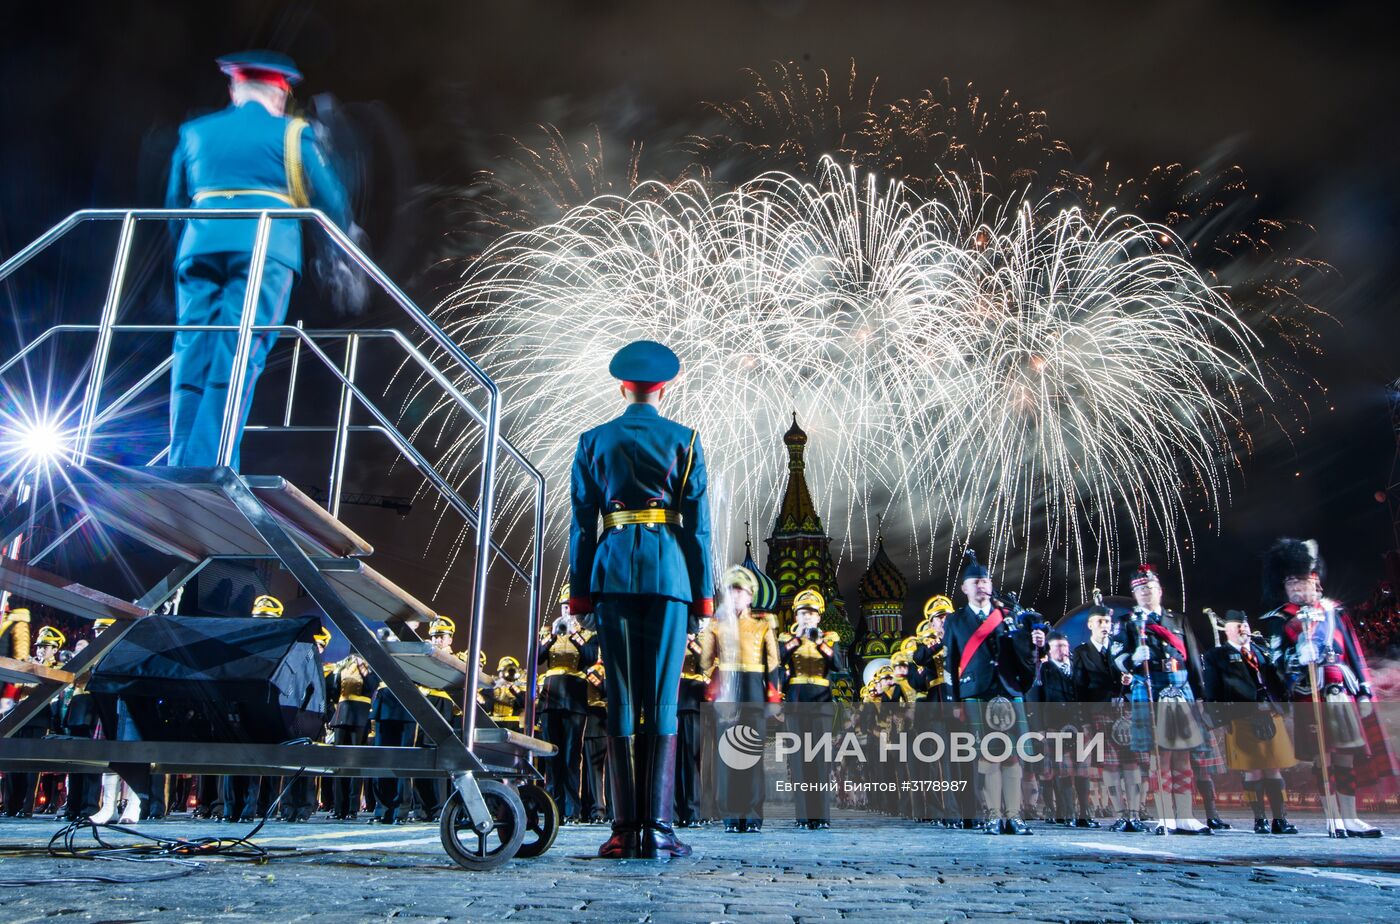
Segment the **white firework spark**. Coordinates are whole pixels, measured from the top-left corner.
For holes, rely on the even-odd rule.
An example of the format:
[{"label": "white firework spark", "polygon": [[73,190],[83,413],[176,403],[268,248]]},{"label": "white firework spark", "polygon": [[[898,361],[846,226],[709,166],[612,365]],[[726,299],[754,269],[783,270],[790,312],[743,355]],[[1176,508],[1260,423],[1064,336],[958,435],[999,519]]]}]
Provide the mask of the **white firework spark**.
[{"label": "white firework spark", "polygon": [[[737,523],[773,516],[788,475],[780,437],[794,414],[809,433],[808,478],[824,521],[869,539],[871,515],[886,510],[885,537],[904,531],[924,566],[944,547],[950,561],[970,539],[987,540],[996,567],[1020,558],[1022,580],[1032,552],[1061,556],[1082,584],[1131,545],[1179,551],[1189,531],[1188,503],[1216,510],[1237,459],[1238,384],[1259,381],[1248,329],[1192,267],[1169,230],[1124,215],[1089,223],[1079,212],[1018,200],[998,208],[953,177],[952,205],[920,200],[902,186],[825,163],[818,185],[771,173],[713,198],[697,185],[642,184],[629,197],[602,197],[548,226],[504,237],[468,267],[462,286],[436,308],[436,319],[500,384],[505,400],[504,430],[549,479],[548,545],[567,543],[568,472],[579,432],[617,415],[621,404],[605,366],[612,351],[636,338],[669,343],[682,358],[682,374],[667,393],[662,412],[700,430],[706,450],[716,528],[716,567],[740,551]],[[479,449],[453,425],[453,407],[441,402],[423,410],[418,428],[439,427],[444,462],[456,482],[470,485]],[[506,479],[501,511],[515,526],[529,514],[530,494]]]}]

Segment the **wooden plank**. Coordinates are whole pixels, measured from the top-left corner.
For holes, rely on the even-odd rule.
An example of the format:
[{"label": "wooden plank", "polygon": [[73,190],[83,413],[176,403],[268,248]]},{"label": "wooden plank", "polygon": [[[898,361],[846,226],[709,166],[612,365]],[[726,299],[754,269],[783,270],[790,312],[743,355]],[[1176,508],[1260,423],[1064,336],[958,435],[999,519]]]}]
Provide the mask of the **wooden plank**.
[{"label": "wooden plank", "polygon": [[49,667],[30,661],[23,661],[6,657],[0,657],[0,682],[30,684],[43,680],[54,681],[65,685],[74,681],[74,675],[64,670]]},{"label": "wooden plank", "polygon": [[149,615],[149,611],[125,601],[35,567],[0,556],[0,583],[8,590],[24,599],[46,605],[67,613],[89,619],[108,618],[124,621],[130,621]]}]

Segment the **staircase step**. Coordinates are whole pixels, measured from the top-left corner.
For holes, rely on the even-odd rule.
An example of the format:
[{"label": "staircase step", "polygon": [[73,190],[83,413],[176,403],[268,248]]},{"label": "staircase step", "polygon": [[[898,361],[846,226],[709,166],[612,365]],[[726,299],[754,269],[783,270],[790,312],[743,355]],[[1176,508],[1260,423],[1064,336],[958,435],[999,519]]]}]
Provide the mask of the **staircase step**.
[{"label": "staircase step", "polygon": [[[261,558],[275,557],[263,539],[213,481],[214,469],[148,468],[111,467],[96,471],[74,468],[65,472],[71,487],[58,501],[90,516],[96,522],[127,535],[168,554],[190,561],[229,556]],[[249,476],[244,479],[261,502],[309,555],[328,557],[365,556],[374,552],[370,545],[280,476]]]},{"label": "staircase step", "polygon": [[110,618],[122,621],[129,621],[151,614],[148,610],[35,567],[0,556],[0,584],[21,598],[49,606],[69,614],[89,619]]},{"label": "staircase step", "polygon": [[433,609],[358,559],[324,559],[316,561],[317,566],[326,578],[341,595],[348,608],[363,619],[372,622],[418,621],[426,626],[436,615]]},{"label": "staircase step", "polygon": [[0,657],[0,683],[33,684],[44,679],[65,685],[73,682],[74,674],[60,669],[47,667],[31,661],[22,661],[7,657]]},{"label": "staircase step", "polygon": [[464,687],[467,665],[460,659],[437,649],[429,642],[392,641],[385,642],[385,647],[400,664],[415,684],[437,690],[460,690]]},{"label": "staircase step", "polygon": [[499,747],[503,746],[526,751],[539,756],[549,756],[557,753],[557,748],[554,744],[508,729],[496,727],[476,728],[473,744],[488,747],[495,746]]}]

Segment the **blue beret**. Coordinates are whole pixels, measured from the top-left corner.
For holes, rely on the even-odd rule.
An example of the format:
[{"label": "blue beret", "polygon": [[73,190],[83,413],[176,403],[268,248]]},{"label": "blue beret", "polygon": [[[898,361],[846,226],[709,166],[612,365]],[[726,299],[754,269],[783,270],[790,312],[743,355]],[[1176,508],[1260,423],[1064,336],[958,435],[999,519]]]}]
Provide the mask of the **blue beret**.
[{"label": "blue beret", "polygon": [[622,381],[653,383],[669,382],[677,376],[681,363],[674,352],[661,343],[647,340],[639,340],[626,345],[615,353],[609,365],[609,372],[612,377]]},{"label": "blue beret", "polygon": [[291,58],[278,52],[266,50],[250,50],[220,57],[216,61],[222,71],[229,74],[242,69],[271,72],[282,75],[292,86],[302,81],[302,75]]}]

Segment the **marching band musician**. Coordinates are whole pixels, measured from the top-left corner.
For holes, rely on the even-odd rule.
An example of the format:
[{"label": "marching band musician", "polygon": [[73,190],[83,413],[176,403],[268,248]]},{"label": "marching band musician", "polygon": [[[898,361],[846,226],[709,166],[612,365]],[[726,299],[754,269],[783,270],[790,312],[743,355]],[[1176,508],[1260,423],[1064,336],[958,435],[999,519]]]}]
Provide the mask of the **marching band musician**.
[{"label": "marching band musician", "polygon": [[[6,772],[0,782],[4,786],[0,791],[0,815],[22,818],[33,816],[38,774],[30,772]],[[47,667],[56,667],[58,653],[67,640],[64,634],[53,626],[42,626],[33,638],[33,652],[25,660]],[[45,708],[23,725],[14,735],[18,738],[43,738],[51,731],[52,711]],[[7,698],[17,703],[28,695],[28,684],[18,684],[7,687]],[[28,628],[28,610],[14,610],[11,615],[18,612],[27,619],[23,622],[14,619],[13,626]]]},{"label": "marching band musician", "polygon": [[701,663],[701,647],[699,638],[708,631],[712,617],[703,617],[697,621],[696,633],[688,633],[678,695],[678,734],[676,776],[676,817],[678,826],[684,828],[699,824],[702,818],[701,797],[702,758],[701,753],[703,728],[702,705],[705,701],[713,668],[706,670]]},{"label": "marching band musician", "polygon": [[[371,704],[379,682],[362,657],[353,652],[349,656],[333,665],[334,710],[330,723],[334,745],[365,745],[369,737]],[[338,820],[355,820],[358,816],[364,782],[360,777],[337,776],[334,780],[332,817]]]},{"label": "marching band musician", "polygon": [[1156,753],[1159,763],[1159,788],[1164,804],[1156,830],[1160,834],[1211,834],[1213,830],[1193,816],[1194,773],[1190,753],[1212,747],[1196,705],[1203,695],[1196,644],[1182,616],[1164,609],[1162,583],[1153,565],[1141,564],[1129,583],[1136,602],[1133,619],[1124,621],[1114,642],[1114,658],[1120,670],[1131,676],[1130,699],[1133,705],[1130,748],[1142,754]]},{"label": "marching band musician", "polygon": [[524,702],[527,691],[518,660],[512,656],[504,656],[499,659],[495,676],[490,693],[491,717],[496,724],[517,731],[521,730]]},{"label": "marching band musician", "polygon": [[1111,829],[1116,832],[1141,833],[1146,830],[1140,818],[1143,796],[1143,772],[1141,755],[1128,747],[1127,719],[1121,736],[1114,733],[1120,719],[1120,705],[1129,689],[1131,677],[1122,671],[1113,657],[1111,633],[1113,620],[1113,612],[1098,599],[1087,615],[1088,640],[1075,648],[1071,656],[1071,672],[1076,700],[1093,711],[1095,730],[1103,735],[1104,744],[1099,768],[1117,818]]},{"label": "marching band musician", "polygon": [[559,601],[563,612],[552,625],[541,632],[537,659],[540,672],[538,680],[538,707],[543,739],[556,746],[558,752],[545,763],[546,786],[559,809],[564,823],[577,822],[581,816],[581,779],[583,738],[588,696],[585,669],[598,660],[598,648],[595,633],[581,625],[568,609],[569,585],[565,583]]},{"label": "marching band musician", "polygon": [[[1255,834],[1296,834],[1298,829],[1286,819],[1282,771],[1297,763],[1283,716],[1288,690],[1265,649],[1253,641],[1246,613],[1230,609],[1223,622],[1226,642],[1204,654],[1202,671],[1204,691],[1212,714],[1226,724],[1226,757],[1229,770],[1243,772],[1243,785],[1253,809]],[[1258,712],[1246,713],[1238,706],[1219,708],[1222,703],[1257,704]],[[1265,797],[1272,812],[1272,822],[1265,817]]]},{"label": "marching band musician", "polygon": [[796,735],[803,749],[788,762],[796,794],[798,827],[821,831],[830,827],[828,801],[825,787],[831,774],[828,762],[819,748],[813,750],[811,761],[804,759],[810,747],[816,744],[821,735],[831,731],[834,716],[829,674],[838,667],[838,633],[821,631],[819,624],[825,609],[825,599],[815,588],[798,592],[793,601],[795,621],[790,631],[778,638],[780,656],[786,669],[784,701],[796,707],[786,711],[786,729]]},{"label": "marching band musician", "polygon": [[[1007,610],[992,599],[992,583],[988,572],[969,548],[960,586],[968,602],[948,616],[944,628],[950,699],[965,706],[964,716],[976,741],[980,742],[987,727],[1016,736],[1028,735],[1023,696],[1033,681],[1039,654],[1045,643],[1044,630],[1013,625]],[[1002,761],[978,760],[980,794],[986,820],[983,829],[986,833],[1028,835],[1032,833],[1021,817],[1023,767],[1015,752]]]},{"label": "marching band musician", "polygon": [[1323,595],[1325,568],[1315,542],[1283,538],[1266,553],[1264,572],[1265,605],[1275,607],[1259,621],[1273,665],[1288,685],[1294,705],[1295,752],[1298,759],[1314,762],[1318,768],[1330,837],[1380,838],[1382,831],[1358,818],[1356,788],[1380,774],[1394,774],[1389,751],[1374,711],[1370,673],[1352,623],[1341,604]]},{"label": "marching band musician", "polygon": [[601,660],[590,667],[586,673],[587,715],[584,728],[583,761],[581,785],[581,816],[589,825],[606,823],[610,810],[607,800],[605,769],[607,758],[607,704],[605,688],[605,668]]},{"label": "marching band musician", "polygon": [[[727,570],[722,581],[734,619],[715,618],[700,639],[702,670],[712,671],[712,699],[721,705],[720,734],[737,725],[753,730],[760,739],[768,727],[765,703],[781,702],[779,681],[781,666],[772,613],[778,598],[776,583],[758,569],[736,565]],[[754,769],[741,771],[722,766],[718,775],[719,802],[726,815],[725,833],[761,833],[764,790],[762,761]]]}]

